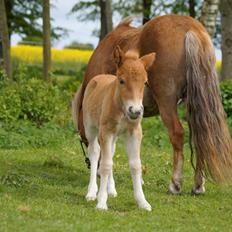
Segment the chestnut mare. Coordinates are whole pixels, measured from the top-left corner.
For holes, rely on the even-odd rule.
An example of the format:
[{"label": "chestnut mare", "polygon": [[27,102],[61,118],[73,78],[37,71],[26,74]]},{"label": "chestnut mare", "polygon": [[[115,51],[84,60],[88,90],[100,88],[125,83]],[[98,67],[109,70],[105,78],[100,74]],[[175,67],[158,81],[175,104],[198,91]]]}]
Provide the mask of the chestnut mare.
[{"label": "chestnut mare", "polygon": [[101,41],[90,59],[81,88],[76,94],[73,102],[74,118],[77,124],[82,138],[86,143],[83,125],[83,121],[82,102],[85,89],[89,81],[95,76],[102,73],[115,74],[116,67],[113,61],[113,51],[118,44],[125,51],[132,49],[138,49],[140,57],[151,52],[156,52],[157,58],[148,73],[148,79],[149,87],[144,90],[144,116],[150,116],[160,113],[162,119],[169,132],[170,141],[173,147],[174,156],[173,161],[173,173],[169,187],[169,191],[175,194],[180,193],[181,189],[183,165],[184,161],[183,152],[183,140],[184,132],[177,113],[177,104],[180,99],[184,99],[187,110],[187,116],[190,132],[190,144],[193,144],[196,155],[196,165],[193,189],[193,193],[198,194],[205,193],[204,180],[205,172],[211,176],[216,182],[223,182],[231,180],[232,164],[232,145],[230,135],[225,120],[225,116],[220,96],[215,68],[215,59],[213,45],[204,27],[196,20],[188,16],[168,15],[155,18],[146,23],[144,26],[137,28],[130,26],[132,20],[127,18],[123,21],[110,33]]},{"label": "chestnut mare", "polygon": [[98,193],[98,202],[97,209],[107,210],[107,202],[108,194],[114,197],[117,195],[112,169],[113,157],[115,150],[115,143],[118,135],[122,133],[125,137],[126,145],[132,177],[135,198],[139,207],[149,211],[151,210],[151,206],[146,200],[142,188],[142,179],[140,153],[140,147],[142,136],[141,121],[143,113],[143,101],[144,87],[147,80],[147,74],[146,70],[151,66],[155,58],[155,53],[148,54],[139,59],[136,52],[129,51],[125,54],[118,46],[114,52],[114,56],[117,69],[116,76],[104,74],[94,77],[89,83],[84,94],[83,105],[83,119],[86,137],[88,141],[88,153],[91,164],[91,170],[90,181],[86,198],[88,201],[96,199],[98,189],[97,184],[97,168],[101,151],[100,165],[99,169],[100,177],[100,189]]}]

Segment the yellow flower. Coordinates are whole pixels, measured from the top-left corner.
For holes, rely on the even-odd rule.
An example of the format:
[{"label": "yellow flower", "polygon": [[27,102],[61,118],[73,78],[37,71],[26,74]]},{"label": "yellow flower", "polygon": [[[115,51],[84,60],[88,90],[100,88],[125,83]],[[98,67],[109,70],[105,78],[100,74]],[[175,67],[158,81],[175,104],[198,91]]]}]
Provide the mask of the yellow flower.
[{"label": "yellow flower", "polygon": [[[89,59],[92,54],[92,51],[88,50],[68,49],[54,49],[53,47],[52,52],[52,62],[57,62],[61,63],[69,61],[67,62],[87,63]],[[11,49],[11,54],[13,58],[16,58],[24,62],[31,63],[38,63],[42,62],[42,47],[37,46],[23,45],[19,45],[17,46],[13,46]]]}]

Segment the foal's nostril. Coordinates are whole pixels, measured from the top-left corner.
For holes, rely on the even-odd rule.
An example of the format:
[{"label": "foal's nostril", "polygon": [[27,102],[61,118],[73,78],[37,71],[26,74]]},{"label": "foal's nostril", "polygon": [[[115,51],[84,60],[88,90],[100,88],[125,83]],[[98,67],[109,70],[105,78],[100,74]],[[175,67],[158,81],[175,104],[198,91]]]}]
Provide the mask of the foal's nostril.
[{"label": "foal's nostril", "polygon": [[138,116],[141,114],[141,111],[135,111],[134,114]]},{"label": "foal's nostril", "polygon": [[132,112],[133,107],[131,106],[128,108],[130,113],[133,113],[133,110]]}]

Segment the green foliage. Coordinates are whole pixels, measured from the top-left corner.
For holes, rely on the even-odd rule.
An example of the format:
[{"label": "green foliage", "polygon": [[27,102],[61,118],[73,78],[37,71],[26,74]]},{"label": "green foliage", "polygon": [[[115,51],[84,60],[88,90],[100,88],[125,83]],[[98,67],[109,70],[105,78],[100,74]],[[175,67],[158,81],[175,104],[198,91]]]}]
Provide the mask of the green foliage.
[{"label": "green foliage", "polygon": [[5,80],[4,75],[0,81],[0,89],[1,93],[0,98],[0,103],[2,107],[0,109],[0,121],[5,123],[9,123],[14,122],[19,119],[28,120],[37,125],[38,127],[43,125],[45,123],[53,120],[55,121],[59,121],[63,124],[68,112],[69,104],[71,100],[71,94],[66,91],[65,89],[61,89],[56,82],[52,83],[47,83],[42,80],[35,77],[37,75],[35,72],[35,76],[31,74],[30,69],[24,66],[20,66],[14,73],[13,77],[14,81]]},{"label": "green foliage", "polygon": [[70,12],[71,14],[76,13],[78,13],[77,16],[78,19],[82,21],[91,20],[89,21],[94,21],[100,19],[100,8],[99,4],[100,4],[99,0],[91,0],[85,1],[81,0],[83,1],[78,1],[72,8]]},{"label": "green foliage", "polygon": [[42,46],[43,42],[43,40],[41,36],[27,36],[25,37],[17,44],[22,45],[27,45],[38,46],[38,45]]},{"label": "green foliage", "polygon": [[53,119],[54,117],[63,107],[62,102],[60,102],[60,93],[57,87],[50,84],[45,83],[44,81],[33,78],[25,82],[20,83],[20,89],[19,94],[20,92],[21,106],[21,117],[22,117],[36,123],[39,126]]},{"label": "green foliage", "polygon": [[77,41],[73,41],[68,45],[63,48],[75,49],[86,50],[93,50],[94,48],[92,44],[90,43],[81,43]]},{"label": "green foliage", "polygon": [[0,89],[1,94],[0,97],[0,120],[5,122],[16,121],[19,117],[21,113],[21,100],[17,90],[18,86],[14,84],[10,83],[4,84],[6,85],[1,84]]},{"label": "green foliage", "polygon": [[7,123],[15,121],[19,119],[27,119],[39,126],[47,122],[52,120],[58,113],[68,108],[64,106],[64,101],[62,101],[62,97],[58,88],[59,87],[53,86],[51,83],[50,85],[41,80],[35,79],[33,78],[19,83],[13,83],[6,81],[6,83],[1,85],[0,91],[1,91],[0,99],[0,103],[2,107],[0,109],[0,120]]},{"label": "green foliage", "polygon": [[228,117],[232,117],[232,80],[227,81],[223,82],[220,85],[221,90],[222,100],[225,112],[226,112]]},{"label": "green foliage", "polygon": [[[32,0],[28,1],[20,0],[5,0],[8,23],[9,33],[10,35],[14,33],[18,34],[24,38],[37,37],[38,39],[38,37],[42,38],[42,27],[39,19],[42,19],[42,0]],[[54,40],[58,39],[67,34],[67,30],[63,28],[59,27],[52,27],[51,31],[51,35]]]}]

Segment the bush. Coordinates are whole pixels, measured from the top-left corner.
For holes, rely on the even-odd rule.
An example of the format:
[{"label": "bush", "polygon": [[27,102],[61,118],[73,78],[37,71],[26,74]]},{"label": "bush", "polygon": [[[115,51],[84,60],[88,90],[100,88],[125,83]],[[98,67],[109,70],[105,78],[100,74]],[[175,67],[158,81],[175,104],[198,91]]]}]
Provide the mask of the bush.
[{"label": "bush", "polygon": [[16,121],[19,117],[21,112],[21,100],[19,94],[18,95],[17,85],[8,83],[4,84],[2,84],[0,88],[1,93],[0,98],[0,120],[6,122]]},{"label": "bush", "polygon": [[62,103],[62,99],[60,95],[59,89],[55,86],[48,84],[41,80],[35,79],[31,79],[27,81],[20,84],[20,89],[21,109],[21,117],[25,119],[29,119],[30,121],[35,122],[39,127],[46,122],[50,121],[61,111],[64,106]]},{"label": "bush", "polygon": [[0,74],[0,93],[1,91],[0,100],[0,121],[4,123],[9,123],[14,122],[20,119],[26,119],[34,123],[38,126],[40,126],[49,121],[58,119],[58,121],[62,120],[62,124],[67,114],[69,105],[70,97],[65,91],[61,90],[58,86],[51,83],[47,83],[40,79],[35,78],[28,73],[26,68],[22,65],[18,70],[18,72],[13,75],[15,81],[10,81],[6,79],[2,72]]},{"label": "bush", "polygon": [[220,85],[221,90],[222,100],[224,108],[225,111],[228,117],[232,117],[232,80],[227,81],[223,82]]}]

